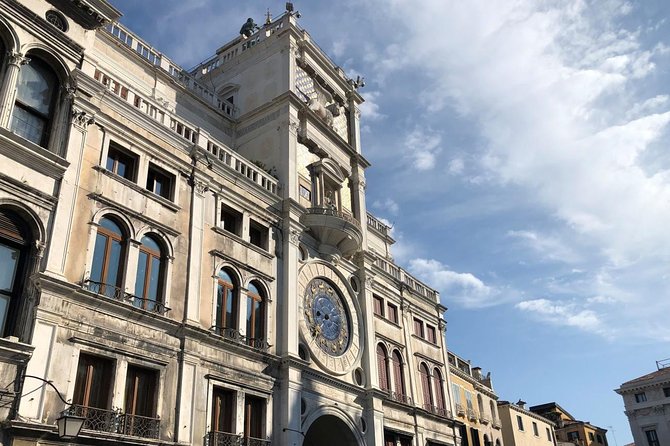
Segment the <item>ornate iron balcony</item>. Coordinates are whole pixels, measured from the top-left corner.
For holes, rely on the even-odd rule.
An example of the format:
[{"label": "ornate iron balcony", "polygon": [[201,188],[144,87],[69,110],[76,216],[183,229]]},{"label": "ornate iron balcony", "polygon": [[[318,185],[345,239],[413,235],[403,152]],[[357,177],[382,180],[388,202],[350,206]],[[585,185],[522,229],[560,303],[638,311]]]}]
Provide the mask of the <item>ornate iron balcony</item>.
[{"label": "ornate iron balcony", "polygon": [[266,351],[269,349],[269,345],[265,339],[259,338],[250,338],[242,334],[237,329],[231,328],[214,326],[211,327],[211,331],[227,340],[229,340],[239,344],[246,345],[256,350],[262,351]]},{"label": "ornate iron balcony", "polygon": [[389,393],[389,398],[392,400],[405,404],[411,404],[411,397],[405,394],[393,391]]},{"label": "ornate iron balcony", "polygon": [[247,437],[242,440],[244,441],[243,442],[244,446],[270,446],[271,444],[270,440],[259,439],[251,437]]},{"label": "ornate iron balcony", "polygon": [[223,432],[217,432],[209,431],[204,438],[204,446],[241,446],[242,436]]},{"label": "ornate iron balcony", "polygon": [[95,431],[127,435],[144,438],[158,439],[160,430],[160,420],[158,417],[154,418],[128,414],[115,410],[96,408],[79,405],[73,405],[66,411],[70,415],[85,417],[83,428]]},{"label": "ornate iron balcony", "polygon": [[132,304],[134,306],[145,310],[163,315],[171,309],[167,307],[161,302],[149,299],[141,298],[126,292],[122,289],[114,285],[108,284],[87,279],[83,283],[82,287],[87,290],[99,295],[123,302]]}]

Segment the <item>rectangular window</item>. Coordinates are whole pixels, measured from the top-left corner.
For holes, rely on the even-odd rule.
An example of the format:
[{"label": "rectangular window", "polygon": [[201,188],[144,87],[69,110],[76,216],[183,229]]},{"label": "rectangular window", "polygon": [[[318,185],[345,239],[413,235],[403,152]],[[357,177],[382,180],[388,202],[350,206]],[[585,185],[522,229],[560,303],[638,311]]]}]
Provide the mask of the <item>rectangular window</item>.
[{"label": "rectangular window", "polygon": [[147,179],[147,184],[146,189],[160,196],[169,200],[173,200],[173,192],[175,181],[175,177],[164,170],[150,163]]},{"label": "rectangular window", "polygon": [[637,403],[646,402],[647,400],[646,393],[644,392],[639,393],[635,394],[635,399]]},{"label": "rectangular window", "polygon": [[419,337],[424,338],[424,330],[423,321],[417,318],[414,318],[414,334]]},{"label": "rectangular window", "polygon": [[599,444],[603,444],[603,438],[600,434],[596,434],[596,440]]},{"label": "rectangular window", "polygon": [[137,157],[124,150],[119,146],[113,143],[109,145],[106,167],[107,170],[131,181],[135,181],[136,175]]},{"label": "rectangular window", "polygon": [[470,410],[473,410],[473,406],[472,395],[471,391],[465,390],[465,395],[467,408]]},{"label": "rectangular window", "polygon": [[532,422],[533,432],[535,436],[539,436],[539,432],[537,423],[536,422]]},{"label": "rectangular window", "polygon": [[521,416],[517,415],[517,420],[518,430],[523,431],[524,431],[523,420]]},{"label": "rectangular window", "polygon": [[551,432],[549,428],[546,428],[546,432],[547,438],[548,441],[552,441],[552,439]]},{"label": "rectangular window", "polygon": [[569,441],[579,441],[580,438],[579,433],[578,431],[570,431],[572,432],[568,432],[567,435]]},{"label": "rectangular window", "polygon": [[646,439],[647,437],[648,446],[660,446],[660,444],[656,431],[652,429],[653,430],[649,430],[645,431]]},{"label": "rectangular window", "polygon": [[392,322],[397,324],[398,322],[398,308],[395,304],[388,303],[387,308],[387,316],[388,320]]},{"label": "rectangular window", "polygon": [[212,408],[212,418],[211,427],[213,432],[218,432],[233,433],[233,419],[234,415],[233,411],[235,395],[233,391],[228,390],[215,387],[213,391]]},{"label": "rectangular window", "polygon": [[113,360],[102,358],[82,353],[79,358],[73,398],[73,404],[88,407],[107,409],[110,404],[110,396],[112,388],[113,372]]},{"label": "rectangular window", "polygon": [[374,310],[374,314],[380,316],[384,317],[384,307],[383,300],[380,296],[374,295],[373,296]]},{"label": "rectangular window", "polygon": [[245,415],[244,434],[245,438],[260,439],[264,438],[263,430],[264,431],[265,418],[264,414],[266,403],[264,399],[257,397],[247,395],[245,398]]},{"label": "rectangular window", "polygon": [[268,228],[257,222],[253,220],[250,220],[249,229],[249,239],[250,243],[263,249],[268,251]]},{"label": "rectangular window", "polygon": [[311,190],[301,184],[300,186],[299,184],[299,194],[301,198],[303,198],[308,201],[311,202]]},{"label": "rectangular window", "polygon": [[666,397],[670,397],[670,387],[665,387],[664,389],[663,387],[664,396]]},{"label": "rectangular window", "polygon": [[427,324],[426,327],[426,340],[431,343],[436,344],[437,342],[436,333],[436,329],[432,326]]},{"label": "rectangular window", "polygon": [[588,435],[589,439],[591,442],[595,440],[594,433],[590,432],[588,432]]},{"label": "rectangular window", "polygon": [[154,431],[151,436],[157,436],[157,425],[151,423],[146,419],[156,418],[156,401],[158,377],[158,372],[154,370],[136,366],[128,365],[125,392],[125,421],[123,425],[122,431],[125,435],[146,436],[149,432]]},{"label": "rectangular window", "polygon": [[225,205],[221,205],[221,209],[220,222],[220,226],[225,230],[239,236],[241,235],[242,219],[242,213],[236,210]]}]

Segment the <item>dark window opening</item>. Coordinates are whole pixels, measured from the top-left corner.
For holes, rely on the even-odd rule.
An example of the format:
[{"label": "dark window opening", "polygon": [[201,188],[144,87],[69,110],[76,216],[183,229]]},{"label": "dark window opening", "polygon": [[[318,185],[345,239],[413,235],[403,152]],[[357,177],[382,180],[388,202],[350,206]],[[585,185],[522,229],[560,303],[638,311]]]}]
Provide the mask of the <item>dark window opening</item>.
[{"label": "dark window opening", "polygon": [[175,181],[175,177],[172,175],[152,164],[150,164],[147,179],[147,184],[146,189],[160,196],[169,200],[173,200],[173,192]]},{"label": "dark window opening", "polygon": [[113,377],[113,361],[108,359],[82,353],[79,358],[73,398],[73,404],[88,407],[105,409],[109,408]]},{"label": "dark window opening", "polygon": [[124,150],[114,143],[114,145],[110,144],[106,164],[106,169],[118,175],[131,181],[135,181],[137,170],[137,157]]},{"label": "dark window opening", "polygon": [[23,302],[21,297],[24,291],[25,278],[29,268],[29,260],[32,241],[25,222],[13,212],[0,210],[0,335],[7,336],[14,334],[19,316]]},{"label": "dark window opening", "polygon": [[244,432],[245,438],[260,439],[264,438],[265,411],[266,401],[261,398],[248,395],[245,398],[245,409]]},{"label": "dark window opening", "polygon": [[268,250],[268,228],[253,220],[250,220],[249,233],[250,243],[263,249]]},{"label": "dark window opening", "polygon": [[217,432],[233,433],[233,416],[234,418],[233,404],[235,395],[233,391],[223,389],[215,387],[213,392],[212,423],[211,422],[212,431]]},{"label": "dark window opening", "polygon": [[223,229],[227,231],[235,234],[241,237],[242,218],[242,214],[236,210],[225,205],[221,205],[221,225]]}]

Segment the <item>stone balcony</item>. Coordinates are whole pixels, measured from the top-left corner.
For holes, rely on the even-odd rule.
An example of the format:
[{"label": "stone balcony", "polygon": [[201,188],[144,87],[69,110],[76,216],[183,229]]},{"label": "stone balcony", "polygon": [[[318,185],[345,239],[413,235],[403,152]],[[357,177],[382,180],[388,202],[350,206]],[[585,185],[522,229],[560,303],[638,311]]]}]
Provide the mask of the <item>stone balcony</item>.
[{"label": "stone balcony", "polygon": [[362,242],[362,233],[360,223],[351,216],[340,211],[333,207],[323,206],[308,208],[301,217],[300,221],[320,243],[319,250],[323,254],[349,257],[359,250],[360,250]]}]

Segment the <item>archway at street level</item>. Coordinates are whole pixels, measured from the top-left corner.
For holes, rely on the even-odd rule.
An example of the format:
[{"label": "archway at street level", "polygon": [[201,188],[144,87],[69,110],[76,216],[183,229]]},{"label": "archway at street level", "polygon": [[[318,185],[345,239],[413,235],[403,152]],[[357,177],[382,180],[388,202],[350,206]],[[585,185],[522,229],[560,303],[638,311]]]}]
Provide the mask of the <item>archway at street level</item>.
[{"label": "archway at street level", "polygon": [[303,446],[359,446],[356,436],[345,422],[336,416],[332,415],[323,415],[314,421],[310,426],[305,436]]}]

